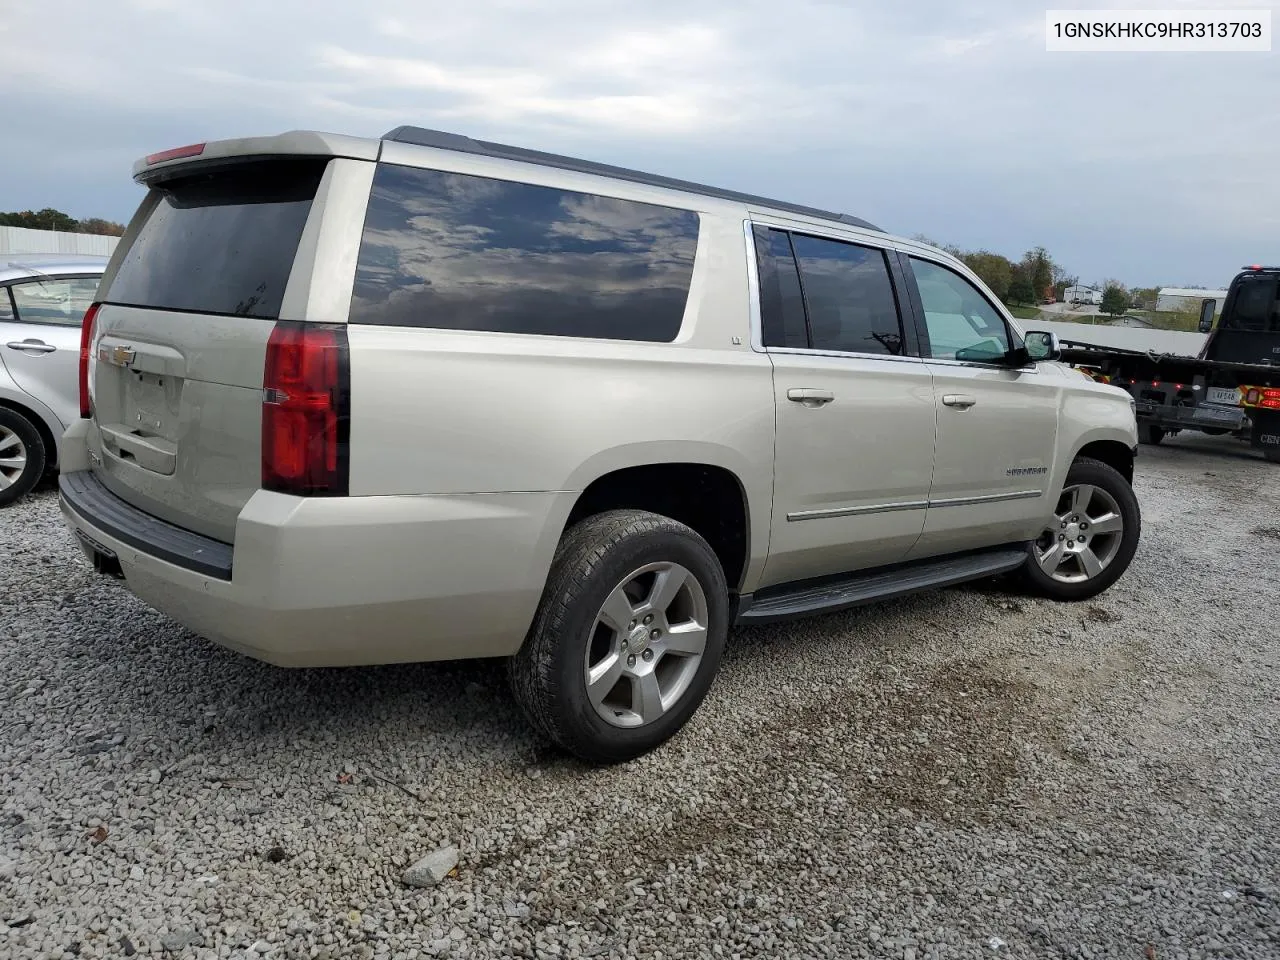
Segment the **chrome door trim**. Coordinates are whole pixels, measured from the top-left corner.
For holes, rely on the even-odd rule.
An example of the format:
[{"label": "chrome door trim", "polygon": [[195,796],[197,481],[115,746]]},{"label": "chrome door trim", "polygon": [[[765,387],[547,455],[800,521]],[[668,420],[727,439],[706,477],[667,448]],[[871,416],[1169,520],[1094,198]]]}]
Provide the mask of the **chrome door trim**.
[{"label": "chrome door trim", "polygon": [[986,504],[1037,498],[1043,495],[1044,491],[1026,490],[1009,493],[968,497],[937,499],[817,509],[791,512],[786,515],[787,522],[856,516],[931,508]]},{"label": "chrome door trim", "polygon": [[818,509],[792,512],[787,514],[787,521],[792,522],[814,519],[822,519],[924,509],[929,505],[928,501],[905,501],[893,503]]},{"label": "chrome door trim", "polygon": [[1037,498],[1043,495],[1045,491],[1035,490],[1025,490],[1025,491],[968,497],[938,499],[929,501],[929,508],[946,507],[993,503]]}]

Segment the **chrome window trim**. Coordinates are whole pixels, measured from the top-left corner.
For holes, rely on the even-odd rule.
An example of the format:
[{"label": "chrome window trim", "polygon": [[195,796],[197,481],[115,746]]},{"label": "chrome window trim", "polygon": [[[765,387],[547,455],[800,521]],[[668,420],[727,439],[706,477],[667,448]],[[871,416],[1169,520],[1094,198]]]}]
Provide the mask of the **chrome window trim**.
[{"label": "chrome window trim", "polygon": [[962,367],[986,370],[1036,374],[1040,372],[1037,366],[1021,367],[1016,368],[992,363],[985,363],[977,361],[963,361],[947,358],[921,358],[930,365]]},{"label": "chrome window trim", "polygon": [[749,217],[744,220],[744,232],[746,248],[747,262],[750,333],[751,348],[760,353],[769,353],[763,343],[761,307],[759,285],[759,275],[752,221]]},{"label": "chrome window trim", "polygon": [[765,350],[771,354],[811,356],[826,356],[839,359],[850,359],[901,362],[924,363],[924,359],[916,356],[905,356],[824,350],[805,348],[783,347],[770,347]]}]

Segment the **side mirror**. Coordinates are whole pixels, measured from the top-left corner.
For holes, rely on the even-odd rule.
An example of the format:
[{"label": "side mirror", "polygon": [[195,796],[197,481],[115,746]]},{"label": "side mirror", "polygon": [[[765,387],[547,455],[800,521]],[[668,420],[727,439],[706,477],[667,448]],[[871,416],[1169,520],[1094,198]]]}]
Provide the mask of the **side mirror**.
[{"label": "side mirror", "polygon": [[1061,348],[1056,334],[1049,332],[1037,331],[1027,333],[1024,338],[1025,348],[1030,360],[1035,362],[1046,361],[1058,361],[1061,356]]},{"label": "side mirror", "polygon": [[1209,300],[1207,299],[1202,301],[1198,330],[1202,333],[1209,333],[1212,329],[1214,316],[1216,309],[1216,300]]}]

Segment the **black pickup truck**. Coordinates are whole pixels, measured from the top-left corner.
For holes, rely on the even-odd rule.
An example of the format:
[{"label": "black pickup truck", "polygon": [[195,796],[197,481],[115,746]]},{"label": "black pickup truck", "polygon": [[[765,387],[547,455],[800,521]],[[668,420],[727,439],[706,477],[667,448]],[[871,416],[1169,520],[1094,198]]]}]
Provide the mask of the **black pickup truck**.
[{"label": "black pickup truck", "polygon": [[1222,311],[1214,325],[1215,300],[1203,300],[1199,330],[1209,334],[1198,358],[1119,349],[1063,340],[1061,357],[1094,377],[1129,391],[1135,401],[1140,437],[1144,443],[1157,444],[1166,436],[1187,429],[1214,435],[1232,434],[1260,449],[1269,461],[1280,463],[1280,267],[1251,266],[1242,270],[1231,282]]}]

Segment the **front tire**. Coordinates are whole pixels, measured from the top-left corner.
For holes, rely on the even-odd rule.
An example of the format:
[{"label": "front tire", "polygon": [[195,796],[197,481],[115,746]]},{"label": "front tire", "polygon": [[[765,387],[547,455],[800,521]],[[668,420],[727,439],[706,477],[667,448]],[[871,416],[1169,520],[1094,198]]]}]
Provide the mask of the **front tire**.
[{"label": "front tire", "polygon": [[1118,471],[1106,464],[1087,458],[1079,458],[1070,468],[1064,487],[1040,537],[1029,545],[1027,561],[1021,571],[1022,581],[1036,593],[1059,601],[1078,601],[1093,597],[1107,589],[1122,576],[1132,560],[1140,538],[1141,510],[1130,485]]},{"label": "front tire", "polygon": [[38,430],[27,418],[13,410],[0,408],[0,507],[8,506],[26,495],[43,476],[47,462],[45,446]]},{"label": "front tire", "polygon": [[718,558],[704,539],[689,527],[661,515],[635,510],[617,510],[590,517],[573,526],[562,538],[529,637],[508,665],[513,694],[532,724],[564,749],[591,763],[617,763],[645,754],[672,737],[700,706],[718,670],[729,625],[728,591]]}]

